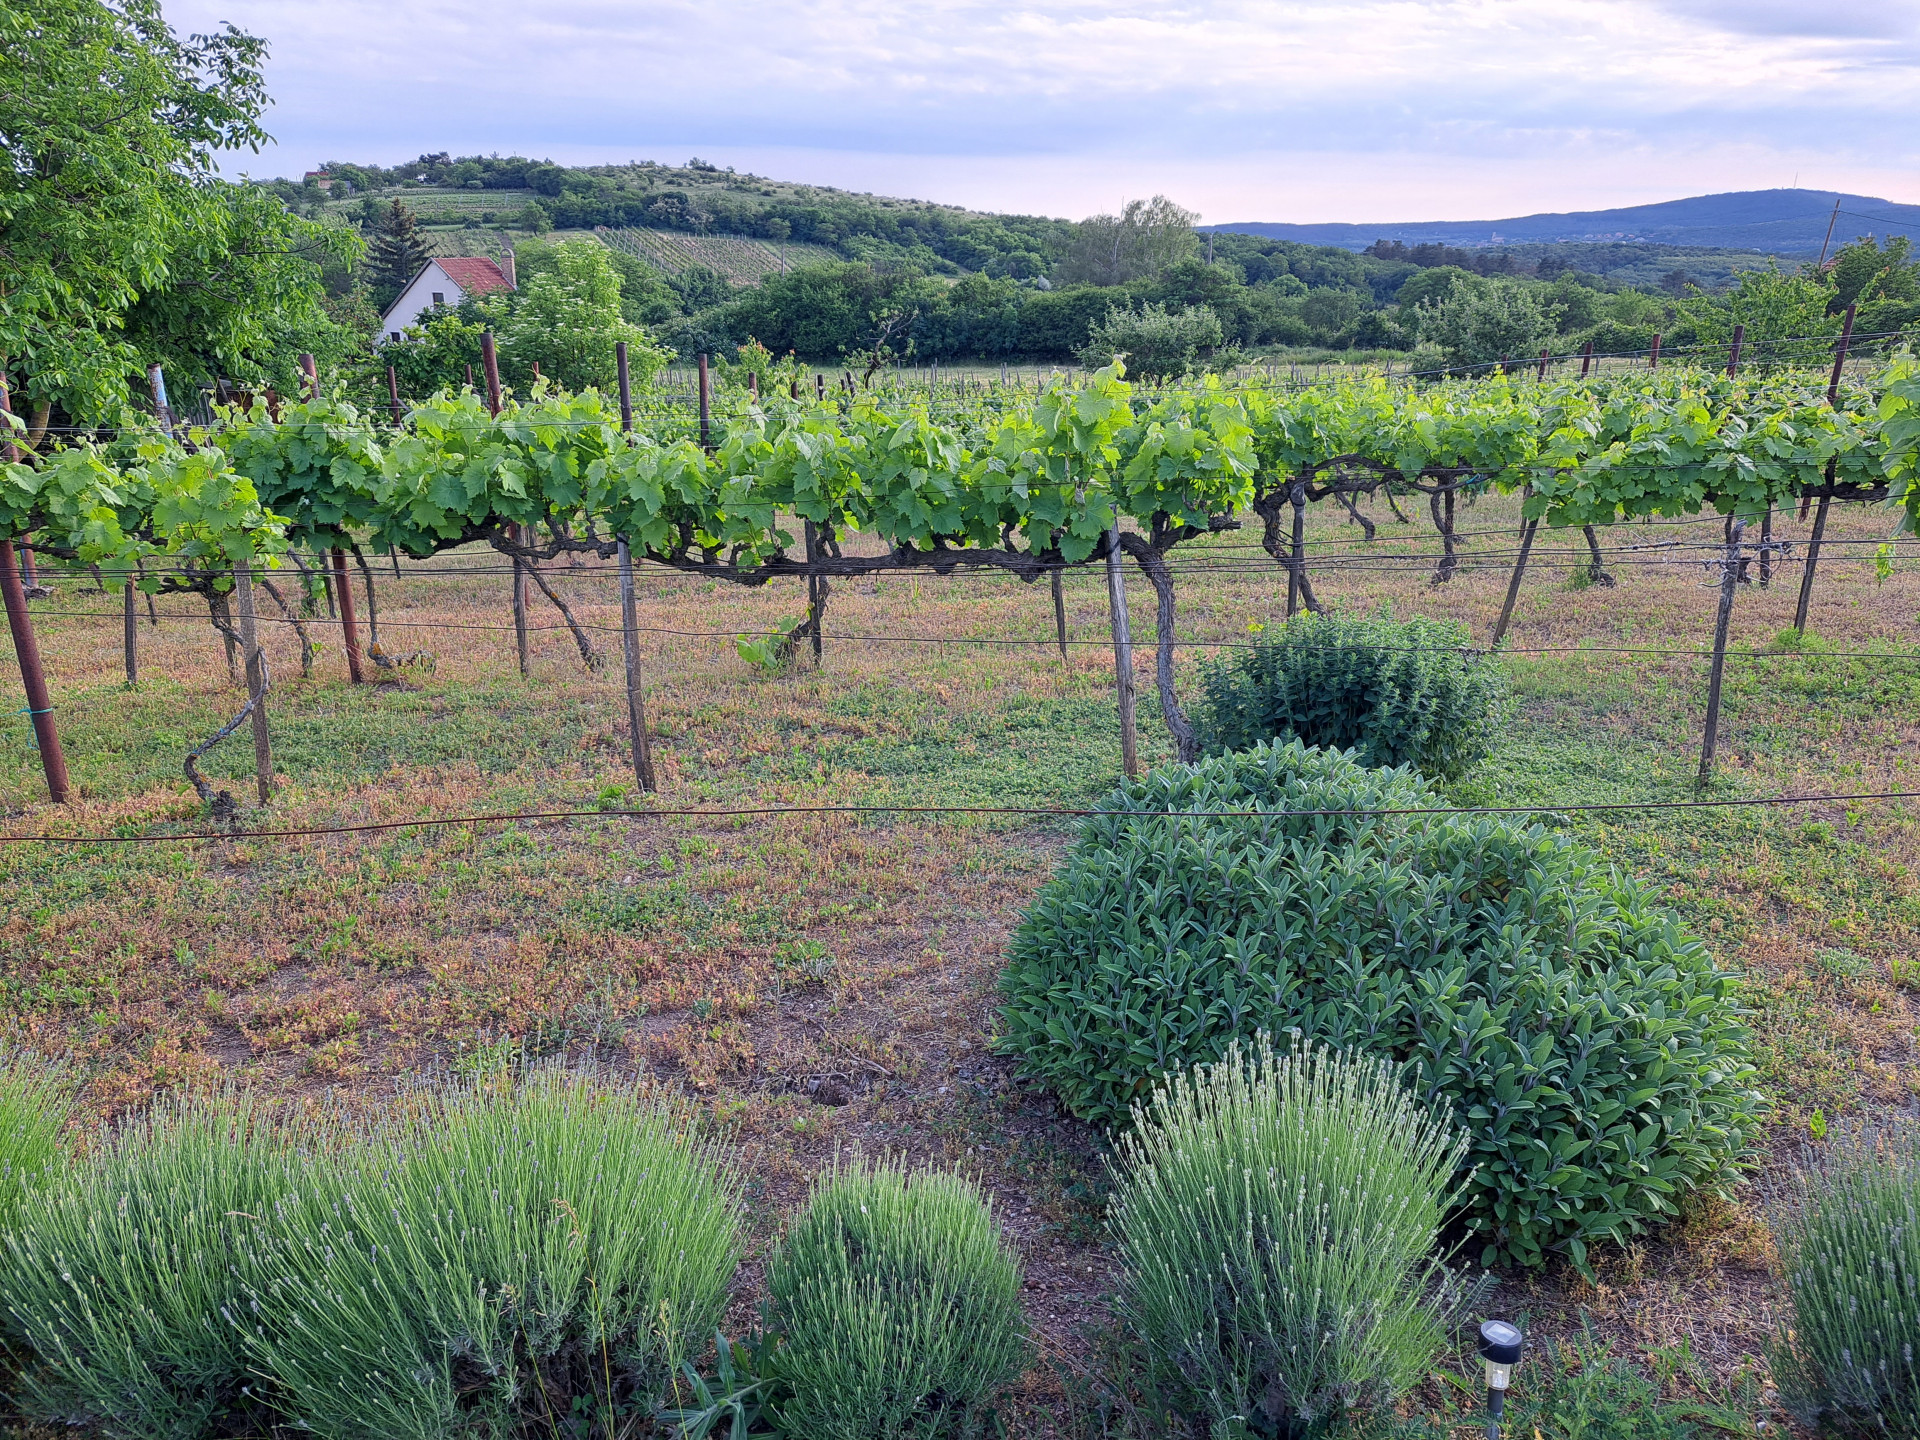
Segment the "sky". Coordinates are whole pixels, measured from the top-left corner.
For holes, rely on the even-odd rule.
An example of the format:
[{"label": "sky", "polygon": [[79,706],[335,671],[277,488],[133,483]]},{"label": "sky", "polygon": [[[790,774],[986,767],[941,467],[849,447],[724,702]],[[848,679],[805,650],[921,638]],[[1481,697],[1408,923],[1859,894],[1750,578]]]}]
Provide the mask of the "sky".
[{"label": "sky", "polygon": [[1635,204],[1705,193],[1799,185],[1920,204],[1920,0],[1204,0],[1116,3],[1111,0],[763,0],[566,0],[168,0],[167,17],[183,33],[231,22],[270,41],[271,149],[230,161],[229,172],[294,176],[329,159],[393,164],[428,152],[525,154],[564,163],[700,159],[775,178],[987,209],[1078,218],[1161,192],[1215,222],[1468,220]]}]

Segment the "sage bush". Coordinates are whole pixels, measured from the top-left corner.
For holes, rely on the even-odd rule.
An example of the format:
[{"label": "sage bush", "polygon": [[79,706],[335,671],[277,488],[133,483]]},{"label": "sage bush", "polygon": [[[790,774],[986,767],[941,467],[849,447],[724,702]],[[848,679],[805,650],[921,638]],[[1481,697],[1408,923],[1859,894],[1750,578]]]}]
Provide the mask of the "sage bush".
[{"label": "sage bush", "polygon": [[1410,765],[1432,778],[1457,778],[1489,754],[1508,708],[1506,683],[1497,661],[1468,653],[1471,637],[1464,623],[1448,620],[1302,613],[1265,634],[1260,641],[1202,665],[1203,696],[1193,718],[1203,750],[1241,750],[1263,741],[1297,739],[1309,746],[1355,751],[1362,763],[1385,766]]},{"label": "sage bush", "polygon": [[1458,1286],[1435,1256],[1436,1241],[1456,1189],[1467,1138],[1401,1087],[1389,1063],[1308,1049],[1278,1058],[1263,1036],[1249,1054],[1235,1042],[1219,1064],[1194,1066],[1154,1092],[1116,1148],[1112,1222],[1123,1260],[1120,1322],[1143,1343],[1153,1407],[1199,1421],[1207,1434],[1302,1435],[1320,1433],[1355,1409],[1383,1410],[1425,1376],[1444,1344]]},{"label": "sage bush", "polygon": [[1441,807],[1443,799],[1409,768],[1383,769],[1296,742],[1272,743],[1155,772],[1109,796],[1022,918],[1003,971],[1000,1048],[1079,1116],[1121,1129],[1157,1083],[1264,1031],[1394,1062],[1419,1098],[1470,1135],[1461,1218],[1484,1260],[1537,1264],[1561,1250],[1583,1266],[1592,1241],[1627,1237],[1672,1214],[1689,1189],[1727,1185],[1753,1152],[1764,1101],[1756,1092],[1738,983],[1651,891],[1615,871],[1590,849],[1544,827],[1501,816],[1357,813]]}]

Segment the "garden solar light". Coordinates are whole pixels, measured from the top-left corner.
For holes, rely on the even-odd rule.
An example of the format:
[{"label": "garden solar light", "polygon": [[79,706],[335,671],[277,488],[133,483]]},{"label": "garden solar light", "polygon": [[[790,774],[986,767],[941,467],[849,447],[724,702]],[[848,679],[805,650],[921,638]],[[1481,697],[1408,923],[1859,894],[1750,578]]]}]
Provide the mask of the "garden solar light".
[{"label": "garden solar light", "polygon": [[1479,1326],[1479,1352],[1484,1362],[1486,1378],[1488,1419],[1487,1426],[1488,1440],[1498,1440],[1500,1419],[1513,1368],[1520,1358],[1523,1338],[1520,1331],[1508,1322],[1488,1319]]}]

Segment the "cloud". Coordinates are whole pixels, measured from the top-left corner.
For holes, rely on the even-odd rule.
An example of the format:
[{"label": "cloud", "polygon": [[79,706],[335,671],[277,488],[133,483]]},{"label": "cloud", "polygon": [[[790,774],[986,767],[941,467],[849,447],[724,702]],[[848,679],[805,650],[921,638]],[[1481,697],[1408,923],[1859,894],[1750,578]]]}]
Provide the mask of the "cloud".
[{"label": "cloud", "polygon": [[554,7],[486,0],[413,4],[177,1],[167,13],[180,29],[228,18],[273,41],[271,127],[281,144],[259,169],[295,172],[328,157],[398,160],[426,150],[523,151],[565,160],[702,157],[779,174],[771,158],[818,167],[800,179],[991,206],[1076,214],[1154,189],[1196,197],[1218,218],[1390,215],[1469,216],[1598,205],[1757,184],[1864,187],[1910,199],[1920,178],[1920,134],[1907,122],[1920,98],[1913,6],[1846,7],[1785,0],[1191,0],[1173,5],[1089,0],[926,0],[910,8],[889,0],[659,0],[645,6],[590,0]]}]

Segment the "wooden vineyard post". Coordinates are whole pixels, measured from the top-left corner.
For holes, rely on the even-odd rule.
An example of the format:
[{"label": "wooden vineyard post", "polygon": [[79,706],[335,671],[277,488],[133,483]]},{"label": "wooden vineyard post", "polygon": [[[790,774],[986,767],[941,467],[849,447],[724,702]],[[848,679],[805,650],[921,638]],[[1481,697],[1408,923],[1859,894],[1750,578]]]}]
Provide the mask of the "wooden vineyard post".
[{"label": "wooden vineyard post", "polygon": [[630,368],[628,344],[624,341],[616,342],[616,356],[618,391],[623,433],[631,432],[633,420],[630,384]]},{"label": "wooden vineyard post", "polygon": [[1652,342],[1649,354],[1650,362],[1650,369],[1657,370],[1658,366],[1661,346],[1661,335],[1657,332],[1652,338]]},{"label": "wooden vineyard post", "polygon": [[1520,547],[1501,612],[1490,642],[1490,649],[1499,648],[1510,624],[1539,523],[1538,519],[1524,521],[1522,529]]},{"label": "wooden vineyard post", "polygon": [[[501,387],[495,342],[491,331],[483,331],[481,338],[482,359],[487,391],[487,400],[490,414],[497,416],[501,408]],[[471,384],[471,373],[469,368],[469,384]]]},{"label": "wooden vineyard post", "polygon": [[1304,603],[1309,610],[1317,608],[1307,579],[1304,528],[1306,500],[1306,478],[1300,475],[1295,480],[1291,489],[1291,503],[1293,514],[1289,576],[1288,617],[1292,617],[1299,603]]},{"label": "wooden vineyard post", "polygon": [[250,719],[255,753],[257,793],[261,804],[270,802],[273,791],[273,764],[266,706],[268,680],[266,660],[258,642],[253,589],[249,565],[244,564],[234,567],[238,621],[245,660],[245,672],[251,707]]},{"label": "wooden vineyard post", "polygon": [[[527,562],[516,554],[513,558],[513,578],[512,603],[519,673],[524,679],[530,674],[530,646],[527,609],[528,591]],[[509,525],[509,534],[519,544],[528,544],[528,527]]]},{"label": "wooden vineyard post", "polygon": [[[528,677],[530,665],[527,607],[528,582],[525,561],[516,554],[512,559],[512,604],[519,672],[523,678]],[[482,359],[487,389],[487,397],[490,414],[497,417],[502,406],[502,399],[497,352],[494,337],[490,331],[483,331],[481,338]],[[521,527],[509,524],[508,533],[518,543],[528,543]]]},{"label": "wooden vineyard post", "polygon": [[1550,353],[1549,348],[1543,347],[1538,358],[1538,364],[1537,381],[1545,381]]},{"label": "wooden vineyard post", "polygon": [[637,780],[644,793],[655,793],[657,786],[645,714],[638,644],[635,589],[630,547],[627,540],[623,537],[618,539],[618,550],[626,687],[632,743],[632,757]]},{"label": "wooden vineyard post", "polygon": [[[1825,471],[1825,484],[1818,503],[1808,544],[1796,609],[1795,630],[1803,634],[1807,620],[1813,583],[1831,502],[1831,493],[1837,477],[1837,461],[1830,458]],[[1827,394],[1830,407],[1837,404],[1838,389],[1850,342],[1856,307],[1850,304],[1845,311],[1842,330],[1838,341]]]},{"label": "wooden vineyard post", "polygon": [[363,684],[362,659],[356,621],[354,603],[344,550],[335,546],[331,552],[334,587],[343,634],[350,684]]},{"label": "wooden vineyard post", "polygon": [[1584,379],[1588,377],[1592,364],[1594,347],[1592,341],[1587,341],[1582,351],[1581,362],[1580,378]]},{"label": "wooden vineyard post", "polygon": [[1739,575],[1745,519],[1736,516],[1729,519],[1712,658],[1698,785],[1705,789],[1711,778],[1717,747],[1717,731],[1722,691],[1724,665],[1730,622]]},{"label": "wooden vineyard post", "polygon": [[68,802],[69,782],[47,687],[12,541],[0,539],[0,585],[27,702],[25,709],[33,729],[51,799],[56,803]]},{"label": "wooden vineyard post", "polygon": [[[26,707],[52,801],[63,804],[68,802],[69,781],[32,622],[11,539],[0,539],[0,599],[4,606],[27,701]],[[20,453],[13,440],[9,425],[2,432],[6,437],[0,445],[0,455],[12,463],[20,463]],[[0,368],[0,415],[10,414],[10,398],[4,370]]]},{"label": "wooden vineyard post", "polygon": [[703,450],[711,452],[710,421],[711,395],[708,356],[703,352],[698,355],[698,416],[699,442]]},{"label": "wooden vineyard post", "polygon": [[388,366],[387,371],[391,422],[397,430],[402,424],[403,413],[397,383],[396,367]]},{"label": "wooden vineyard post", "polygon": [[[633,568],[629,543],[623,536],[617,542],[626,688],[630,724],[632,757],[637,782],[644,793],[655,793],[657,786],[645,716],[639,648]],[[616,344],[617,377],[623,434],[632,431],[632,420],[629,356],[627,342]]]},{"label": "wooden vineyard post", "polygon": [[1107,571],[1124,771],[1129,779],[1138,779],[1139,765],[1135,719],[1134,673],[1118,521],[1108,531],[1109,547]]},{"label": "wooden vineyard post", "polygon": [[1055,567],[1050,574],[1050,584],[1056,628],[1056,637],[1063,665],[1068,662],[1068,652],[1063,587],[1063,570]]},{"label": "wooden vineyard post", "polygon": [[811,643],[816,669],[821,664],[823,649],[823,598],[821,590],[821,578],[816,572],[815,567],[819,553],[818,532],[813,520],[804,520],[804,540],[807,566],[808,606],[808,623],[811,634]]},{"label": "wooden vineyard post", "polygon": [[1730,379],[1737,376],[1745,334],[1745,327],[1743,323],[1736,323],[1733,330],[1730,348],[1729,362],[1726,373]]},{"label": "wooden vineyard post", "polygon": [[300,366],[304,374],[310,402],[317,402],[320,397],[320,387],[315,359],[312,354],[302,352],[298,358]]},{"label": "wooden vineyard post", "polygon": [[134,581],[129,577],[123,584],[123,629],[125,680],[126,688],[133,691],[138,685],[138,663],[136,589]]}]

